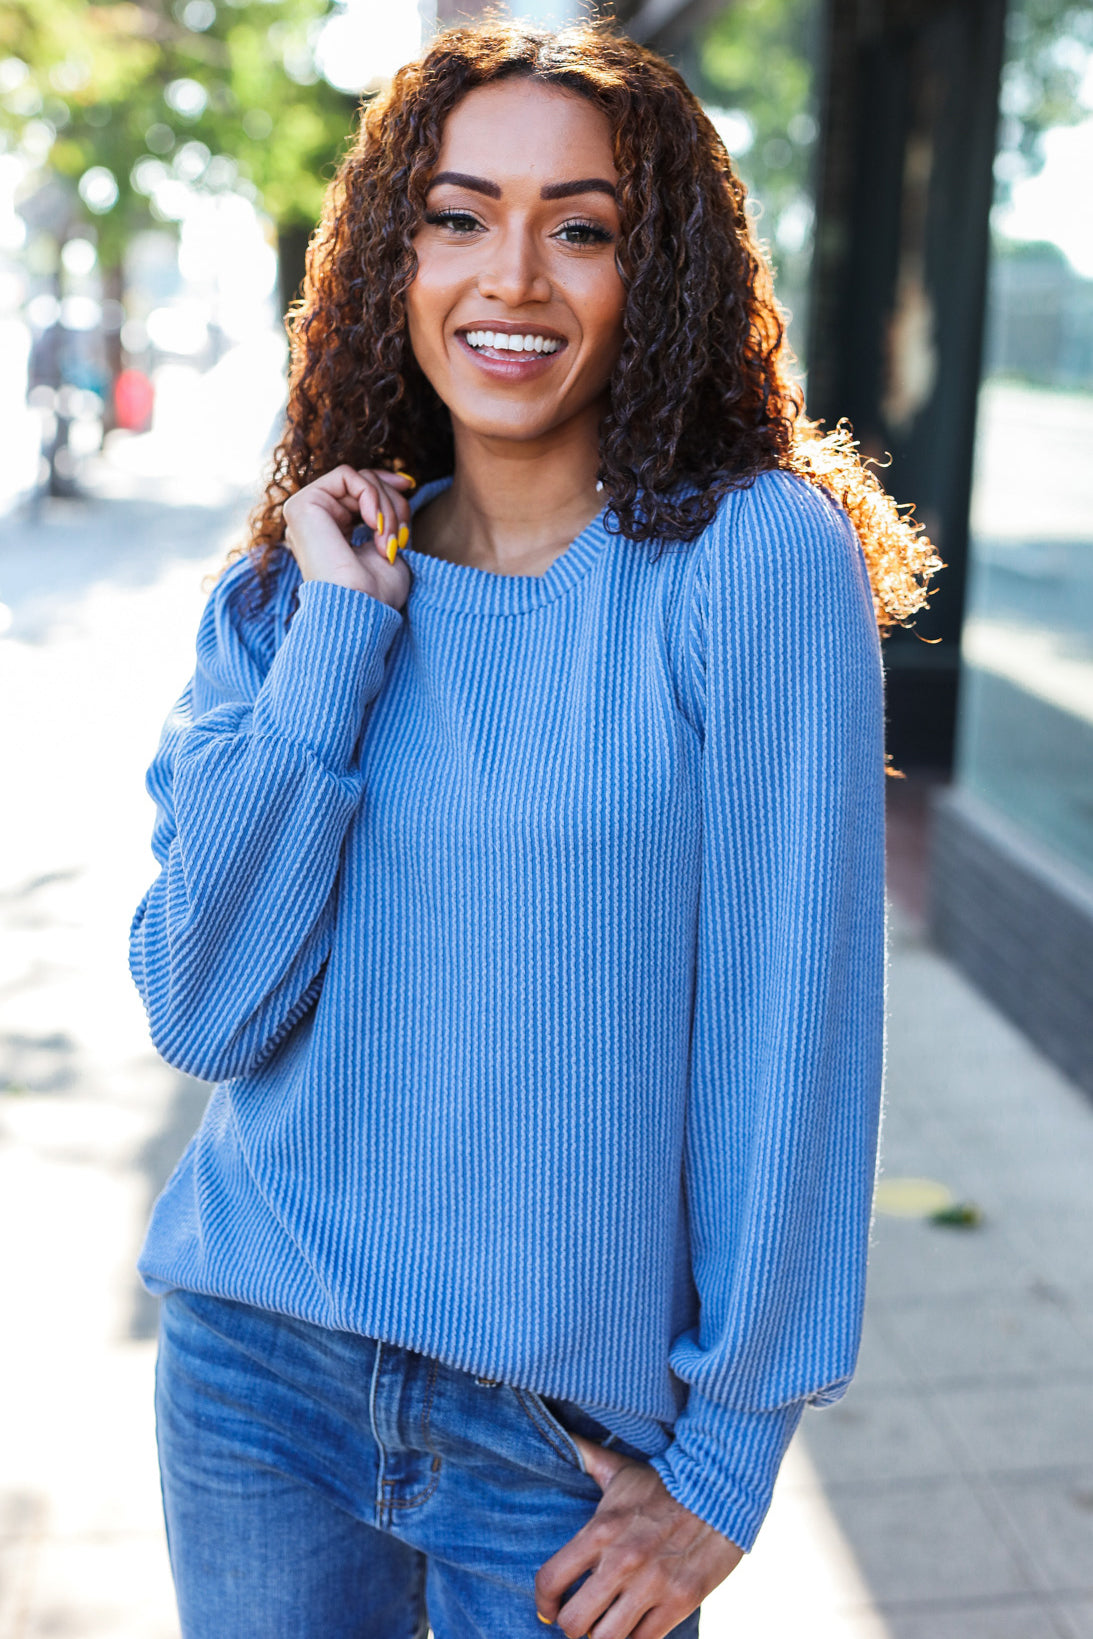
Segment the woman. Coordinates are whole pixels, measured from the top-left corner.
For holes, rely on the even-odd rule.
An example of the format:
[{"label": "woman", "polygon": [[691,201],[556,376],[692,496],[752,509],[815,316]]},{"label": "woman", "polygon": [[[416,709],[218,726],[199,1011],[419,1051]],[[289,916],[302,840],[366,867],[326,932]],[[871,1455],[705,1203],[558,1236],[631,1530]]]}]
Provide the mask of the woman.
[{"label": "woman", "polygon": [[287,426],[249,547],[216,583],[199,630],[197,666],[149,773],[160,872],[132,924],[132,966],[162,1055],[217,1085],[202,1125],[157,1202],[139,1268],[163,1302],[156,1418],[171,1559],[186,1637],[330,1635],[517,1638],[551,1622],[572,1639],[694,1635],[699,1603],[752,1546],[801,1409],[841,1395],[857,1355],[881,1083],[884,963],[882,678],[877,628],[922,605],[931,549],[862,469],[844,433],[820,440],[787,379],[782,327],[729,156],[677,74],[649,52],[590,26],[554,35],[496,23],[445,33],[369,107],[330,190],[296,313]]}]

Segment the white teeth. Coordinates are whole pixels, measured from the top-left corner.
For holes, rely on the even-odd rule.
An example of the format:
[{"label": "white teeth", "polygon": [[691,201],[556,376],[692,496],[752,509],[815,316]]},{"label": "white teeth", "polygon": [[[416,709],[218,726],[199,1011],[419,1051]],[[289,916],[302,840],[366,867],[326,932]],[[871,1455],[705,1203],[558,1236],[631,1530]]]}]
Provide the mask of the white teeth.
[{"label": "white teeth", "polygon": [[519,352],[533,352],[551,354],[557,352],[563,344],[560,340],[536,334],[518,334],[480,330],[465,333],[465,339],[470,347]]}]

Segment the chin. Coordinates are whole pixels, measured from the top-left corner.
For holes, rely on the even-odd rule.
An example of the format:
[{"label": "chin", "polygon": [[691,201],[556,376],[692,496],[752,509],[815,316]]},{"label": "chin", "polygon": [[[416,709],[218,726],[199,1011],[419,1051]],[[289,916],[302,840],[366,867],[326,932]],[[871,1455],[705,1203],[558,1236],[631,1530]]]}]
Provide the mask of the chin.
[{"label": "chin", "polygon": [[449,405],[453,426],[483,438],[507,440],[524,443],[547,436],[561,425],[566,418],[557,418],[515,413],[513,405],[503,409],[476,413],[472,411],[463,413]]}]

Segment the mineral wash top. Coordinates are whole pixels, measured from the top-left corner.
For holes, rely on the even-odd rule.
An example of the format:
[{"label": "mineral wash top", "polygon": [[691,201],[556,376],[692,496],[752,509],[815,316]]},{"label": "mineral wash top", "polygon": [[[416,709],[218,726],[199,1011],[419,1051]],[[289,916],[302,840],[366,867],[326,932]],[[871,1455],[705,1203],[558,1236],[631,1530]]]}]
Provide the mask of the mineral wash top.
[{"label": "mineral wash top", "polygon": [[[401,611],[346,586],[302,579],[290,553],[277,552],[272,600],[255,611],[256,572],[244,557],[215,586],[199,624],[196,671],[168,721],[146,784],[158,807],[152,846],[161,871],[132,920],[131,963],[158,1050],[171,1065],[217,1084],[202,1124],[156,1203],[139,1265],[148,1289],[212,1293],[406,1347],[493,1379],[576,1402],[646,1452],[672,1495],[743,1548],[752,1546],[802,1406],[837,1400],[852,1377],[859,1343],[882,1079],[884,1027],[883,676],[865,557],[845,514],[805,480],[772,472],[728,496],[698,539],[657,553],[593,520],[542,576],[502,576],[407,549],[413,584]],[[423,487],[414,505],[427,504],[451,479]]]}]

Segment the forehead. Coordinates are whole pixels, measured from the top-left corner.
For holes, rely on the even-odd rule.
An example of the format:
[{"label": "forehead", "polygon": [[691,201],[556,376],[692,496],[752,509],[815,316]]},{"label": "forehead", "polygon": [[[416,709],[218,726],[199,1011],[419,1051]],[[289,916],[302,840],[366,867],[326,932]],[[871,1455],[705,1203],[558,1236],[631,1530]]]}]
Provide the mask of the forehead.
[{"label": "forehead", "polygon": [[611,128],[605,114],[586,98],[568,89],[551,87],[523,76],[471,89],[456,106],[445,121],[437,169],[452,169],[498,180],[523,177],[537,184],[580,176],[599,176],[616,181]]}]

